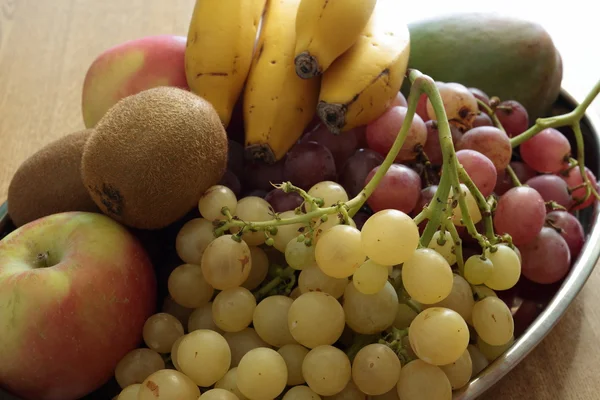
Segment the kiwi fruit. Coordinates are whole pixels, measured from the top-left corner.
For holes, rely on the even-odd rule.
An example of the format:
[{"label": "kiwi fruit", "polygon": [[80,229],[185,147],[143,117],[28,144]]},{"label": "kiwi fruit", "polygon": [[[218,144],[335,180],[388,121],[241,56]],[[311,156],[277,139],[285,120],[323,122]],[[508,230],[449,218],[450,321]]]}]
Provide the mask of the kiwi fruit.
[{"label": "kiwi fruit", "polygon": [[209,187],[219,182],[227,168],[228,141],[226,132],[213,106],[206,100],[188,91],[173,87],[157,87],[140,92],[122,99],[110,108],[97,124],[84,149],[81,170],[82,179],[93,200],[104,213],[121,223],[133,228],[152,230],[163,228],[175,222],[196,207],[201,196]]},{"label": "kiwi fruit", "polygon": [[83,185],[80,172],[80,164],[85,143],[93,131],[89,129],[68,134],[48,144],[26,159],[18,168],[11,180],[8,190],[8,213],[14,225],[18,227],[35,220],[56,213],[72,211],[83,211],[96,212],[100,211]]}]

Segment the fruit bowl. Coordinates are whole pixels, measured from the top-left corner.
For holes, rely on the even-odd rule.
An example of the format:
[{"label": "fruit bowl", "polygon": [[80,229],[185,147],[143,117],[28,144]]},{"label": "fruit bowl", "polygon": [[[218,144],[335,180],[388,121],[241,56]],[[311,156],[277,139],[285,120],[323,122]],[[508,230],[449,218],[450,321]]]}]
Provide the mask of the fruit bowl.
[{"label": "fruit bowl", "polygon": [[[551,285],[537,285],[523,279],[512,289],[501,295],[502,299],[509,305],[515,320],[515,340],[511,347],[491,363],[465,386],[452,394],[455,400],[475,399],[489,389],[528,355],[545,337],[562,317],[589,277],[600,257],[600,206],[596,203],[594,207],[589,207],[576,214],[584,229],[586,237],[585,245],[569,273],[563,280]],[[582,120],[581,127],[584,136],[586,165],[596,176],[600,175],[600,119],[589,111]],[[570,111],[577,106],[577,102],[568,92],[563,89],[559,98],[554,105],[553,113],[559,115]],[[99,390],[82,399],[111,398],[117,394],[119,390],[113,379]],[[7,214],[7,203],[0,204],[0,239],[15,228]],[[10,394],[0,391],[0,400],[20,400]],[[560,129],[569,139],[575,149],[574,136],[567,130]]]}]

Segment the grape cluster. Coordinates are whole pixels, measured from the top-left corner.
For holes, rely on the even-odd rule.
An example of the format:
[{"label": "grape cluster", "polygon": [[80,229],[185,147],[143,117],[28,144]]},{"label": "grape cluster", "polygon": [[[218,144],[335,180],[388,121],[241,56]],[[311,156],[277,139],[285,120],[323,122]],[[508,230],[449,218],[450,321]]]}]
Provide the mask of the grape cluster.
[{"label": "grape cluster", "polygon": [[[447,119],[439,122],[439,107],[426,95],[398,96],[385,113],[369,125],[337,136],[318,126],[311,128],[284,159],[275,165],[236,166],[232,160],[223,182],[208,189],[198,203],[199,217],[188,220],[178,232],[175,245],[181,264],[171,272],[167,283],[169,295],[161,311],[148,319],[143,330],[144,347],[125,355],[114,375],[122,390],[117,399],[290,400],[351,399],[447,400],[515,342],[515,318],[503,295],[525,278],[541,285],[562,280],[584,244],[583,227],[572,213],[595,202],[596,178],[572,157],[570,143],[560,131],[550,127],[530,136],[527,112],[517,101],[503,101],[457,83],[434,82]],[[244,195],[237,174],[254,174],[245,183]],[[406,132],[402,145],[396,149],[400,130]],[[520,141],[519,152],[513,151],[515,141]]]}]

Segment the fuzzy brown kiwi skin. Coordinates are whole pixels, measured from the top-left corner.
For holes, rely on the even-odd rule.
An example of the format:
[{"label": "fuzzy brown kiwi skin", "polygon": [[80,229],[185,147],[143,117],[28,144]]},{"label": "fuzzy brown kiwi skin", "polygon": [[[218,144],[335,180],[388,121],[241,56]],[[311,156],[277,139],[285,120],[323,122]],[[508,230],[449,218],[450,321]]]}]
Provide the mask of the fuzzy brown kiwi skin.
[{"label": "fuzzy brown kiwi skin", "polygon": [[214,108],[204,99],[190,92],[172,87],[160,87],[147,90],[123,99],[113,106],[96,125],[95,131],[86,144],[82,160],[82,179],[93,200],[104,213],[121,223],[133,228],[152,230],[161,229],[175,222],[195,207],[203,193],[211,186],[218,183],[226,170],[228,146],[227,134]]},{"label": "fuzzy brown kiwi skin", "polygon": [[14,225],[18,227],[35,220],[56,213],[74,211],[100,212],[81,181],[80,164],[84,146],[93,131],[92,128],[68,134],[48,144],[33,154],[20,165],[11,180],[8,190],[8,214]]}]

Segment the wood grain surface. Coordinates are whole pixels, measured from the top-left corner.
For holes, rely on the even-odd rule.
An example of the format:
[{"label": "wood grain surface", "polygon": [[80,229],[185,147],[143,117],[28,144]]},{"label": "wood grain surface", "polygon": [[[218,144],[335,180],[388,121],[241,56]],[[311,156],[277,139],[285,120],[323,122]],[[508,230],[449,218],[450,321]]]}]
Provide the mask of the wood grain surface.
[{"label": "wood grain surface", "polygon": [[[82,83],[87,67],[101,51],[126,40],[154,34],[185,34],[195,0],[0,0],[0,201],[4,201],[10,179],[20,163],[42,146],[59,137],[83,127],[80,105]],[[562,320],[544,341],[514,370],[481,398],[490,400],[581,400],[600,399],[600,269],[596,269],[585,287]],[[564,86],[580,99],[600,77],[600,59],[597,48],[589,51],[590,39],[581,38],[584,34],[596,39],[600,31],[593,23],[592,6],[583,0],[570,1],[568,10],[562,7],[540,11],[536,2],[529,8],[517,1],[504,0],[501,12],[508,8],[518,15],[538,17],[546,23],[565,59],[565,73]],[[453,9],[482,9],[481,2],[451,2]],[[600,112],[600,101],[595,100],[592,112]],[[415,10],[413,17],[427,14],[426,10]],[[450,7],[441,2],[437,5],[439,12]]]}]

